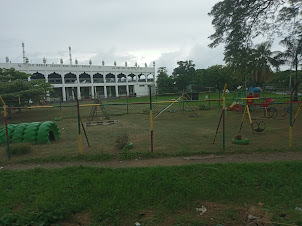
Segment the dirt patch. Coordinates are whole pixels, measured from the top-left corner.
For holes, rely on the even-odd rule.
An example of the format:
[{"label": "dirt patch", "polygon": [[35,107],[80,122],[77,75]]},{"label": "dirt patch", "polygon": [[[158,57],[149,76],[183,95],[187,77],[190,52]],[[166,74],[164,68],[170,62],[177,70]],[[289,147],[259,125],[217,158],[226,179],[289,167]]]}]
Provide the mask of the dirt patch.
[{"label": "dirt patch", "polygon": [[293,161],[302,160],[302,152],[280,152],[276,153],[263,153],[243,154],[217,155],[198,156],[182,157],[175,157],[157,158],[156,161],[153,159],[143,159],[139,158],[134,160],[115,160],[98,162],[88,161],[69,162],[49,163],[37,163],[21,164],[12,162],[0,164],[0,170],[4,169],[11,170],[20,170],[38,168],[52,169],[53,168],[62,168],[72,166],[76,166],[83,165],[81,166],[104,167],[112,168],[135,167],[143,167],[166,166],[181,165],[202,164],[225,163],[236,163],[263,162],[286,161]]},{"label": "dirt patch", "polygon": [[151,210],[144,210],[146,211],[141,211],[139,214],[139,216],[140,220],[144,221],[148,221],[153,219],[155,216],[155,212]]},{"label": "dirt patch", "polygon": [[[209,224],[224,224],[228,225],[241,224],[244,222],[243,216],[246,212],[244,208],[240,207],[231,206],[218,203],[210,202],[200,202],[197,206],[195,210],[195,219],[197,219],[202,222]],[[199,211],[200,209],[204,209],[205,212]]]},{"label": "dirt patch", "polygon": [[254,206],[250,206],[252,207],[247,208],[246,212],[244,216],[244,221],[247,225],[256,226],[264,226],[273,225],[271,222],[271,217],[269,213],[264,211],[260,208]]},{"label": "dirt patch", "polygon": [[[87,226],[91,225],[91,214],[86,212],[84,213],[76,213],[71,220],[67,222],[63,222],[58,225],[65,226]],[[59,224],[55,224],[52,226],[57,225]]]}]

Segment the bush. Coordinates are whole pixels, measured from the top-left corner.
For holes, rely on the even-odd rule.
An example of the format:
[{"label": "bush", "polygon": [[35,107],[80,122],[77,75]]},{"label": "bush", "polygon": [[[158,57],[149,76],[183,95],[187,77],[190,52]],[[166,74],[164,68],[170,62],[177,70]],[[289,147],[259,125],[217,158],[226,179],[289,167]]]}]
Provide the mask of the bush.
[{"label": "bush", "polygon": [[10,146],[10,150],[13,156],[14,155],[23,155],[29,153],[31,150],[32,152],[32,146],[29,144],[23,143],[19,143],[17,144],[11,144]]},{"label": "bush", "polygon": [[198,107],[199,110],[208,110],[209,108],[203,103],[201,103]]},{"label": "bush", "polygon": [[122,150],[125,146],[126,145],[129,143],[129,138],[127,134],[125,133],[121,135],[116,138],[115,145],[117,149]]}]

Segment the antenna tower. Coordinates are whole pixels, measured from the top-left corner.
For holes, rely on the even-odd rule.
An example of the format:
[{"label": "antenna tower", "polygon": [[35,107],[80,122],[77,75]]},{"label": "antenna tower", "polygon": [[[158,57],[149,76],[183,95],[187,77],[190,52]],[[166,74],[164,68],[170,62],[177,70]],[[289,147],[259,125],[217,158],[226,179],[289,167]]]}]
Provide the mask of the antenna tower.
[{"label": "antenna tower", "polygon": [[72,65],[72,58],[71,51],[71,47],[69,45],[69,55],[70,61],[70,65]]},{"label": "antenna tower", "polygon": [[23,63],[26,63],[25,48],[24,42],[23,41],[22,43],[23,57]]}]

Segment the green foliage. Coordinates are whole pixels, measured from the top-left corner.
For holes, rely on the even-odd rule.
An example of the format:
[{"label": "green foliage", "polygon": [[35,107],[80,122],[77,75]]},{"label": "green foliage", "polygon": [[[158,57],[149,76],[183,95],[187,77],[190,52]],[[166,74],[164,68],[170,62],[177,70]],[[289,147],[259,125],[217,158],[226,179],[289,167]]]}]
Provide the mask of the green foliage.
[{"label": "green foliage", "polygon": [[[271,84],[272,84],[277,87],[286,88],[290,86],[293,87],[294,83],[294,79],[291,79],[291,85],[290,82],[290,77],[294,78],[295,76],[295,71],[291,70],[287,70],[285,71],[279,71],[275,73],[272,82],[271,80]],[[302,81],[302,71],[298,71],[298,79],[301,84]]]},{"label": "green foliage", "polygon": [[[23,99],[28,100],[30,99],[35,100],[41,98],[45,98],[47,92],[53,92],[52,86],[44,80],[37,80],[27,81],[28,74],[21,72],[17,71],[13,68],[9,69],[0,69],[0,95],[7,103],[10,106],[15,105],[20,106],[18,101],[6,101],[8,100],[16,100]],[[24,101],[20,103],[24,106]]]},{"label": "green foliage", "polygon": [[[130,168],[114,169],[79,167],[71,167],[63,169],[56,169],[48,170],[38,169],[23,171],[14,171],[0,170],[1,195],[0,204],[0,225],[46,225],[64,222],[72,218],[75,213],[90,213],[96,225],[121,224],[130,225],[137,221],[138,213],[150,209],[156,213],[160,212],[169,215],[187,208],[191,211],[195,211],[196,204],[201,201],[223,204],[229,207],[244,208],[248,205],[258,205],[259,202],[264,203],[265,210],[270,212],[275,220],[282,212],[289,216],[284,223],[296,223],[302,216],[291,214],[295,207],[301,205],[301,174],[302,166],[301,162],[277,162],[273,163],[229,164],[231,163],[182,166],[142,168]],[[225,215],[223,219],[233,225],[242,225],[247,222],[232,223],[234,219]],[[216,212],[215,219],[222,213]],[[126,219],[131,219],[131,223],[126,223]],[[203,219],[198,218],[199,222],[203,224]]]},{"label": "green foliage", "polygon": [[252,84],[256,86],[261,85],[268,82],[272,79],[273,75],[272,66],[278,68],[281,62],[274,57],[275,53],[270,50],[272,44],[268,42],[264,42],[259,44],[252,48],[243,47],[234,52],[228,50],[225,54],[225,59],[227,63],[233,70],[234,76],[242,82]]},{"label": "green foliage", "polygon": [[219,90],[223,90],[225,83],[229,84],[228,85],[228,88],[231,89],[235,87],[233,86],[238,86],[238,84],[235,84],[235,82],[232,77],[233,74],[231,68],[228,66],[219,65],[215,65],[210,67],[206,69],[197,69],[196,72],[196,85],[200,91],[201,90],[206,88],[204,87],[212,87],[215,89]]},{"label": "green foliage", "polygon": [[277,33],[282,34],[287,32],[284,28],[292,29],[296,16],[301,13],[301,0],[289,0],[285,1],[290,4],[283,4],[285,0],[264,1],[250,1],[228,0],[223,0],[214,5],[209,15],[213,17],[212,23],[216,32],[209,37],[212,41],[209,47],[215,47],[221,43],[225,43],[225,49],[233,52],[242,47],[246,47],[251,45],[253,40],[252,39],[260,35],[268,35],[269,38],[273,37],[273,33]]},{"label": "green foliage", "polygon": [[157,72],[158,73],[157,84],[158,89],[159,93],[160,94],[171,93],[175,91],[174,79],[168,75],[166,67],[160,67]]},{"label": "green foliage", "polygon": [[286,48],[287,49],[283,52],[279,51],[276,57],[282,64],[286,64],[290,66],[291,68],[295,68],[296,76],[296,80],[298,79],[297,74],[298,76],[298,67],[301,62],[302,64],[302,36],[298,36],[293,33],[291,34],[280,41],[280,44]]},{"label": "green foliage", "polygon": [[124,134],[117,136],[115,143],[116,148],[120,150],[124,150],[123,149],[125,146],[126,145],[129,143],[129,138],[128,134],[124,133]]},{"label": "green foliage", "polygon": [[0,68],[0,81],[3,82],[7,82],[17,80],[22,80],[27,79],[30,75],[27,74],[22,72],[17,71],[13,68],[8,69],[4,69]]},{"label": "green foliage", "polygon": [[[209,37],[212,41],[209,47],[215,47],[222,43],[225,44],[225,61],[234,68],[234,72],[240,80],[244,80],[252,82],[256,85],[262,85],[270,81],[273,75],[271,65],[276,67],[283,62],[275,58],[270,50],[271,44],[275,33],[281,36],[287,35],[290,30],[290,37],[296,36],[302,37],[302,25],[300,21],[295,22],[297,17],[302,13],[302,0],[295,0],[253,1],[223,0],[214,5],[209,15],[213,17],[212,23],[216,32]],[[258,35],[266,36],[269,41],[261,44],[254,47],[253,42]],[[291,47],[289,51],[294,52],[295,48]],[[300,48],[302,46],[300,41]]]},{"label": "green foliage", "polygon": [[177,61],[178,67],[174,69],[172,74],[175,80],[175,84],[177,88],[178,91],[186,91],[186,88],[187,86],[195,83],[195,76],[196,74],[195,65],[192,60],[188,60],[190,61]]}]

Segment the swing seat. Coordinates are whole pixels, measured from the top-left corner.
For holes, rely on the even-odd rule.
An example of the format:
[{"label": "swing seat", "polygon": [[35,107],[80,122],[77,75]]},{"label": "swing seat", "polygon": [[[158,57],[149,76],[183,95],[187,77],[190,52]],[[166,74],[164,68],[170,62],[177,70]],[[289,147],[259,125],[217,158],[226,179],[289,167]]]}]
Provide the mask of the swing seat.
[{"label": "swing seat", "polygon": [[254,127],[258,126],[257,127],[256,129],[253,130],[256,132],[262,132],[266,129],[266,125],[264,121],[260,121],[259,123],[255,121],[253,124],[253,128]]},{"label": "swing seat", "polygon": [[232,143],[237,144],[245,145],[249,144],[249,139],[245,138],[245,139],[238,140],[236,139],[232,139]]}]

